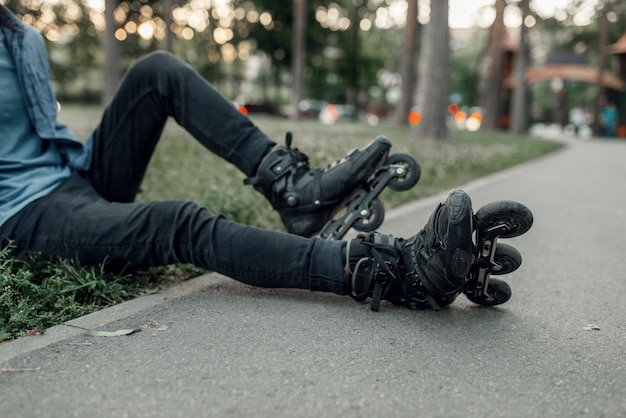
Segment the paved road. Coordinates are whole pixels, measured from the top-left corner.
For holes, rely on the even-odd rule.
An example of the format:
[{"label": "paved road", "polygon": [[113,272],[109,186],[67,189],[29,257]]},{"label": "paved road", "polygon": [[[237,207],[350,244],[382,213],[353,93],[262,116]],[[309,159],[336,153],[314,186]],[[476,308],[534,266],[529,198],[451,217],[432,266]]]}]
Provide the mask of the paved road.
[{"label": "paved road", "polygon": [[[439,312],[416,312],[387,305],[377,314],[347,298],[304,291],[251,289],[218,276],[206,276],[164,293],[136,300],[72,322],[76,326],[109,330],[140,327],[143,331],[124,337],[103,338],[87,337],[82,330],[65,326],[53,328],[41,336],[25,338],[0,347],[0,416],[9,417],[129,416],[134,417],[302,417],[468,417],[626,417],[626,328],[624,298],[626,291],[626,192],[626,143],[602,141],[572,142],[565,151],[465,186],[476,207],[499,198],[524,201],[535,212],[535,225],[529,233],[509,241],[523,253],[525,262],[518,271],[506,277],[514,290],[513,300],[499,308],[480,308],[464,299]],[[402,236],[422,225],[441,196],[412,204],[390,213],[383,230]],[[591,324],[600,330],[586,330]]]}]

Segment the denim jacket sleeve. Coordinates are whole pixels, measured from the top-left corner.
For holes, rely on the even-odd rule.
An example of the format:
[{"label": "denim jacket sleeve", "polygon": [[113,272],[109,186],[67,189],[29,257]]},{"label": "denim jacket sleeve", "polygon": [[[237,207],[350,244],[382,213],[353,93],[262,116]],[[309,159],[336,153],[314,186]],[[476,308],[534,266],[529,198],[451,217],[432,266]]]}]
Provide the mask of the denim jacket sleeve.
[{"label": "denim jacket sleeve", "polygon": [[91,157],[91,138],[84,145],[67,126],[57,121],[56,116],[57,108],[55,96],[52,89],[48,59],[45,43],[41,34],[29,26],[20,23],[21,31],[4,30],[15,63],[20,86],[25,98],[29,117],[37,133],[42,139],[57,143],[69,166],[76,169],[85,170],[89,168]]}]

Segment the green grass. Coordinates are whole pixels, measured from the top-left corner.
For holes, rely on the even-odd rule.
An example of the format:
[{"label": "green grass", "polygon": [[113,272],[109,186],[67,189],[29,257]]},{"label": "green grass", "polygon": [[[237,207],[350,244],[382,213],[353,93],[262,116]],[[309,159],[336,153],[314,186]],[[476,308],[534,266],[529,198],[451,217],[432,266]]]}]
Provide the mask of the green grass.
[{"label": "green grass", "polygon": [[132,280],[129,276],[119,276],[107,274],[101,267],[84,268],[71,261],[46,262],[35,257],[25,260],[10,258],[8,254],[9,246],[0,251],[0,280],[1,284],[0,303],[0,340],[11,338],[29,331],[33,332],[94,311],[103,306],[111,305],[148,292],[155,288],[155,284],[147,281]]},{"label": "green grass", "polygon": [[[560,148],[560,144],[528,137],[515,137],[502,133],[479,133],[454,132],[450,141],[443,142],[420,140],[413,137],[409,128],[389,124],[375,127],[354,123],[326,126],[314,121],[303,121],[295,124],[283,119],[253,116],[253,121],[272,138],[281,143],[287,131],[294,132],[294,145],[310,157],[312,166],[326,165],[343,156],[349,150],[361,146],[379,134],[387,135],[393,142],[392,152],[410,153],[420,162],[422,173],[417,187],[405,192],[385,191],[381,199],[388,208],[443,191],[471,180],[532,159]],[[45,261],[40,259],[16,260],[8,256],[6,248],[0,254],[0,341],[28,334],[153,291],[174,281],[185,279],[203,272],[191,266],[168,266],[143,272],[124,275],[111,275],[101,267],[84,267],[70,260]],[[243,185],[244,176],[237,169],[205,150],[184,131],[173,123],[169,123],[151,161],[138,201],[176,199],[192,200],[241,223],[279,230],[284,230],[279,218],[268,203],[251,187]],[[84,138],[98,124],[100,108],[65,106],[59,116],[60,120],[70,125],[79,136]]]}]

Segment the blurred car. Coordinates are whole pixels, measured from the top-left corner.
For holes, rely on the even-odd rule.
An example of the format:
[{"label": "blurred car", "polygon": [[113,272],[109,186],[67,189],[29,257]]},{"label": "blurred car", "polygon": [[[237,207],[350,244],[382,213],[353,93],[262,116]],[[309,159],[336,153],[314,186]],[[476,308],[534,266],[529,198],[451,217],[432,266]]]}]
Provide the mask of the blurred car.
[{"label": "blurred car", "polygon": [[360,116],[359,112],[355,106],[347,104],[327,104],[321,111],[319,115],[320,122],[327,124],[331,124],[336,122],[340,120],[353,121],[359,120]]},{"label": "blurred car", "polygon": [[245,114],[257,114],[259,113],[273,115],[280,115],[281,113],[278,106],[275,105],[275,104],[262,99],[238,98],[235,102],[237,108]]},{"label": "blurred car", "polygon": [[318,118],[323,109],[328,105],[328,102],[317,100],[301,100],[298,105],[299,117],[305,119],[311,118],[312,119]]}]

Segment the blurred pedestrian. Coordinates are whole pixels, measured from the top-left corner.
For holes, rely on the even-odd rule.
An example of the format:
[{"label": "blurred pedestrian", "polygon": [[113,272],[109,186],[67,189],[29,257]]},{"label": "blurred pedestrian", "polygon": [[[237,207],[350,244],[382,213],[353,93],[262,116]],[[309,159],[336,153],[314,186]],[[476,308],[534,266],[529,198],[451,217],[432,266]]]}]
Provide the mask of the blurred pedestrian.
[{"label": "blurred pedestrian", "polygon": [[609,137],[616,137],[618,117],[619,116],[618,111],[615,105],[611,100],[601,109],[601,122],[603,129],[604,136]]},{"label": "blurred pedestrian", "polygon": [[578,136],[582,127],[586,124],[586,114],[582,107],[578,104],[570,109],[569,116],[570,123],[574,130],[574,135]]}]

